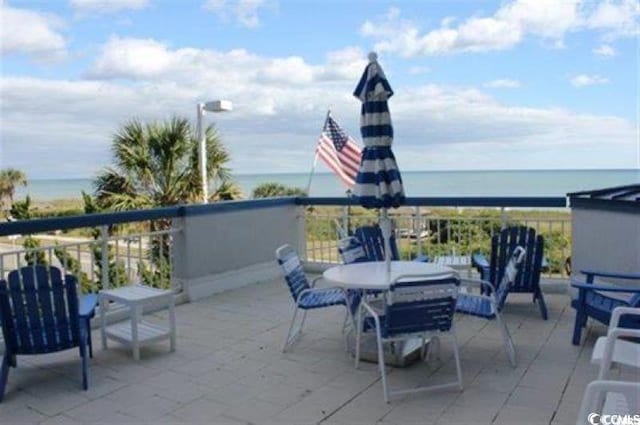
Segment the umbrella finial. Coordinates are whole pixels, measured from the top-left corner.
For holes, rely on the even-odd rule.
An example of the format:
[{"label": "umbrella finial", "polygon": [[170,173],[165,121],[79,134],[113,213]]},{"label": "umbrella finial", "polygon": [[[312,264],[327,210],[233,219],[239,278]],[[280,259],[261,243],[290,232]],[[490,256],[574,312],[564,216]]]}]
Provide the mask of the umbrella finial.
[{"label": "umbrella finial", "polygon": [[368,55],[369,62],[372,63],[377,61],[377,53],[372,51]]}]

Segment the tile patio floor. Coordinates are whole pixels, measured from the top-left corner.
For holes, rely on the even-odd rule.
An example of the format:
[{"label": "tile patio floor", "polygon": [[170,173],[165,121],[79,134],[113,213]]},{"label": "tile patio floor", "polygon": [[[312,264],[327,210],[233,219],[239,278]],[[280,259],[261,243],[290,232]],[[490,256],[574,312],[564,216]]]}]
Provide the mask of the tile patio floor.
[{"label": "tile patio floor", "polygon": [[[355,370],[351,359],[344,351],[340,328],[344,310],[336,308],[309,313],[305,334],[289,354],[282,354],[280,349],[289,321],[292,306],[288,292],[282,282],[274,281],[227,292],[177,308],[178,332],[177,352],[168,353],[168,342],[143,349],[140,362],[134,362],[130,353],[112,342],[106,352],[100,348],[99,331],[94,331],[95,353],[90,365],[90,389],[85,392],[80,389],[80,366],[76,351],[19,359],[19,368],[11,370],[5,400],[0,406],[0,424],[67,424],[84,423],[137,424],[141,423],[228,424],[465,424],[574,424],[584,388],[598,373],[589,360],[595,338],[605,332],[605,327],[592,324],[583,347],[573,347],[570,342],[574,314],[568,303],[568,295],[549,294],[550,319],[545,323],[528,295],[510,297],[505,317],[518,350],[519,364],[516,369],[509,367],[495,323],[462,316],[457,322],[465,387],[464,392],[451,391],[415,394],[384,403],[376,365],[367,363]],[[390,371],[389,378],[392,386],[447,380],[454,376],[452,353],[447,341],[442,339],[442,359]],[[620,370],[625,379],[640,379],[629,370]],[[167,313],[153,315],[160,319]]]}]

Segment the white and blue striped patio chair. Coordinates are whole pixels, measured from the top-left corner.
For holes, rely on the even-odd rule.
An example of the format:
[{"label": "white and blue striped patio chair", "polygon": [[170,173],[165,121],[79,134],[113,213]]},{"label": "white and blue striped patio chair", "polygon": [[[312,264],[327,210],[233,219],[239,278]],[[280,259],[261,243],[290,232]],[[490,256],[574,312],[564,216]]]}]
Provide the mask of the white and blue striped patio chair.
[{"label": "white and blue striped patio chair", "polygon": [[[502,334],[508,359],[513,367],[517,366],[516,351],[511,336],[500,312],[502,306],[511,286],[515,280],[517,274],[526,255],[525,249],[520,246],[516,246],[512,252],[506,267],[502,281],[497,289],[489,282],[484,280],[462,279],[462,283],[466,285],[467,292],[461,291],[458,297],[456,305],[456,312],[463,314],[470,315],[490,320],[496,320]],[[469,291],[469,287],[476,284],[481,290],[481,294],[475,294]]]},{"label": "white and blue striped patio chair", "polygon": [[[347,298],[343,288],[337,287],[315,288],[316,282],[322,278],[318,276],[310,283],[303,269],[298,255],[294,249],[289,245],[283,245],[276,250],[276,258],[284,273],[284,278],[286,282],[295,303],[294,311],[290,326],[287,334],[283,348],[283,353],[295,342],[302,332],[308,310],[336,306],[342,306],[347,307]],[[302,319],[296,330],[294,331],[297,315],[299,310],[303,310]],[[343,326],[343,332],[348,316],[348,311]]]},{"label": "white and blue striped patio chair", "polygon": [[[389,397],[407,393],[454,388],[462,390],[462,374],[459,354],[453,319],[460,280],[456,275],[436,280],[424,275],[403,275],[394,280],[385,294],[382,309],[366,300],[361,301],[357,316],[355,364],[358,368],[360,353],[360,338],[363,331],[373,329],[376,333],[379,369],[382,383],[385,402],[389,402]],[[389,391],[386,378],[383,344],[416,338],[426,339],[432,336],[439,336],[449,334],[452,340],[457,374],[456,380],[450,383]]]}]

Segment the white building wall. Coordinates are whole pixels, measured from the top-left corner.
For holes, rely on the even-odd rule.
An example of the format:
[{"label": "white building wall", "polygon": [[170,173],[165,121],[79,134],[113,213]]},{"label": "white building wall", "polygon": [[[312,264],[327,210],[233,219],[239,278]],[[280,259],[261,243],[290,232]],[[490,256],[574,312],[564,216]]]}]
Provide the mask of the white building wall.
[{"label": "white building wall", "polygon": [[640,273],[640,214],[632,213],[572,208],[572,272],[577,278],[581,269],[591,269],[605,271],[627,273]]}]

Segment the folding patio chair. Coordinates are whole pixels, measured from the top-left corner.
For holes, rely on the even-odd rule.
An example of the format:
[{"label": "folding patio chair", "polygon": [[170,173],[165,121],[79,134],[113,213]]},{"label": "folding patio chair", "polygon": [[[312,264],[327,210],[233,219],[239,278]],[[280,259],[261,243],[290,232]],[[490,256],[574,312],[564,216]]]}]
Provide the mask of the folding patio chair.
[{"label": "folding patio chair", "polygon": [[[456,277],[434,280],[418,275],[406,275],[399,277],[393,281],[388,292],[384,293],[384,301],[382,309],[378,310],[366,300],[361,301],[357,316],[355,364],[358,368],[360,353],[360,339],[362,332],[371,329],[376,331],[379,370],[383,387],[384,401],[388,402],[390,396],[421,391],[455,388],[462,390],[462,373],[453,319],[460,280]],[[387,385],[384,357],[383,344],[419,337],[424,341],[428,336],[448,334],[452,340],[457,373],[457,379],[451,383],[390,391]]]},{"label": "folding patio chair", "polygon": [[458,295],[456,306],[456,312],[483,318],[489,320],[496,320],[502,334],[508,359],[514,368],[517,364],[515,348],[511,337],[500,311],[505,299],[513,284],[527,252],[522,247],[516,246],[509,257],[501,282],[497,289],[489,281],[466,279],[461,280],[468,287],[471,285],[476,285],[483,289],[479,294],[475,294],[470,291],[464,292],[461,291]]},{"label": "folding patio chair", "polygon": [[[276,250],[276,258],[284,273],[284,278],[289,288],[292,297],[295,303],[294,311],[290,326],[287,334],[283,348],[283,353],[299,337],[302,331],[308,310],[336,306],[342,306],[347,307],[347,298],[344,290],[338,287],[320,288],[315,288],[316,283],[321,277],[316,278],[310,284],[307,278],[302,267],[299,257],[293,248],[289,245],[283,245]],[[303,310],[302,320],[297,329],[293,332],[297,315],[299,310]],[[348,310],[343,326],[343,332],[346,325],[349,314]]]}]

